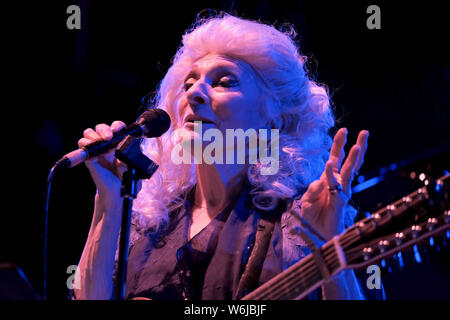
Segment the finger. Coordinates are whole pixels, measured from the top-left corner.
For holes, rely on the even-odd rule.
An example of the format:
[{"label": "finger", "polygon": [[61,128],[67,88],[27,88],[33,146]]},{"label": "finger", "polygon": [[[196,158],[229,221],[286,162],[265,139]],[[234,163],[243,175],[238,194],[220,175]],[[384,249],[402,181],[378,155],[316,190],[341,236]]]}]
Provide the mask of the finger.
[{"label": "finger", "polygon": [[329,161],[330,160],[332,161],[334,165],[334,170],[335,168],[338,172],[340,170],[342,162],[344,158],[345,153],[344,152],[344,147],[346,143],[347,137],[347,129],[345,128],[341,128],[336,134],[334,138],[333,144],[330,153]]},{"label": "finger", "polygon": [[93,140],[86,138],[81,138],[78,142],[79,149],[80,148],[82,148],[89,144],[93,142],[95,140]]},{"label": "finger", "polygon": [[335,166],[332,161],[327,161],[326,165],[325,172],[327,183],[329,188],[331,188],[335,187],[339,185],[339,183],[334,174],[333,169]]},{"label": "finger", "polygon": [[334,165],[334,168],[337,168],[338,173],[341,169],[342,164],[345,157],[345,151],[343,147],[342,150],[338,159],[337,164]]},{"label": "finger", "polygon": [[124,122],[120,121],[115,121],[111,124],[111,128],[114,133],[119,131],[126,127],[126,124]]},{"label": "finger", "polygon": [[360,169],[364,161],[365,154],[367,149],[367,143],[369,135],[369,132],[366,130],[362,130],[359,134],[357,139],[357,143],[361,148],[355,167],[355,176]]},{"label": "finger", "polygon": [[87,128],[83,133],[83,137],[91,140],[91,142],[99,140],[101,140],[101,137],[97,132],[90,128]]},{"label": "finger", "polygon": [[344,163],[342,167],[341,174],[341,184],[344,190],[348,190],[346,189],[350,187],[351,182],[352,182],[355,170],[355,166],[361,149],[359,145],[355,144],[351,149],[347,158]]},{"label": "finger", "polygon": [[105,124],[98,124],[95,129],[96,131],[100,136],[103,140],[109,140],[113,137],[113,133],[112,128]]}]

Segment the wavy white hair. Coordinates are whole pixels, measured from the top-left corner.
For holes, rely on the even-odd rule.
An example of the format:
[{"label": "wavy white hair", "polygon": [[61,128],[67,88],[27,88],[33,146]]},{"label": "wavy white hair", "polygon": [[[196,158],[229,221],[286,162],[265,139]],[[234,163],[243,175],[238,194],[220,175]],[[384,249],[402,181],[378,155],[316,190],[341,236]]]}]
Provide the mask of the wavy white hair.
[{"label": "wavy white hair", "polygon": [[171,117],[172,125],[168,132],[158,139],[147,139],[142,143],[143,152],[154,161],[159,164],[159,168],[152,178],[144,181],[133,207],[133,222],[137,230],[154,232],[163,230],[170,220],[169,213],[182,206],[189,192],[196,183],[195,165],[173,164],[170,158],[172,149],[176,142],[171,140],[172,133],[182,125],[178,112],[180,98],[183,94],[183,81],[195,61],[209,54],[218,54],[243,61],[250,65],[262,81],[263,92],[258,112],[264,117],[268,128],[279,129],[280,160],[278,173],[274,175],[261,175],[261,164],[249,165],[248,178],[253,187],[254,202],[270,209],[281,199],[288,199],[301,195],[311,182],[319,178],[324,169],[332,142],[328,130],[335,125],[327,88],[316,83],[308,74],[305,66],[306,58],[299,53],[299,48],[295,41],[296,33],[292,27],[284,27],[279,30],[273,26],[240,18],[227,14],[220,14],[206,19],[199,19],[183,37],[181,46],[174,57],[172,65],[161,82],[152,103],[154,107],[166,110]]}]

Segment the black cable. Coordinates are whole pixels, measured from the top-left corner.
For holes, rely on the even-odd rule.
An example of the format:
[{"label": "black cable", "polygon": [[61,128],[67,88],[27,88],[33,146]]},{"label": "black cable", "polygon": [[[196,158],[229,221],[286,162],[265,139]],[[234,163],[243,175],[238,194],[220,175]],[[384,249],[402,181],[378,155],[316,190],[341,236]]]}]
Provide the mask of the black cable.
[{"label": "black cable", "polygon": [[55,171],[59,166],[57,162],[50,170],[47,180],[46,197],[44,224],[44,237],[43,260],[43,295],[42,293],[43,300],[47,300],[47,259],[48,253],[47,255],[48,245],[48,226],[49,206],[49,202],[51,185]]}]

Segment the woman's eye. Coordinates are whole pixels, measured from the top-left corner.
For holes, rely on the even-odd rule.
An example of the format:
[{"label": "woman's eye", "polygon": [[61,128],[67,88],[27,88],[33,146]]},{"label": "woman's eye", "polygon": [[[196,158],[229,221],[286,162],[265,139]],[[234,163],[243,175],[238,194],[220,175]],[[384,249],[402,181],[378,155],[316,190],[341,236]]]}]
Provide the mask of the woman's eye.
[{"label": "woman's eye", "polygon": [[[236,86],[238,83],[239,82],[235,79],[231,77],[225,76],[223,76],[213,83],[212,82],[212,87],[223,87],[227,88]],[[194,85],[195,81],[189,81],[189,80],[183,84],[183,87],[185,91],[187,91]]]},{"label": "woman's eye", "polygon": [[188,91],[193,85],[193,83],[189,82],[185,82],[187,83],[184,83],[183,87],[185,91]]},{"label": "woman's eye", "polygon": [[224,76],[226,77],[222,77],[217,81],[216,86],[225,87],[233,87],[237,85],[237,80],[234,79],[230,77]]}]

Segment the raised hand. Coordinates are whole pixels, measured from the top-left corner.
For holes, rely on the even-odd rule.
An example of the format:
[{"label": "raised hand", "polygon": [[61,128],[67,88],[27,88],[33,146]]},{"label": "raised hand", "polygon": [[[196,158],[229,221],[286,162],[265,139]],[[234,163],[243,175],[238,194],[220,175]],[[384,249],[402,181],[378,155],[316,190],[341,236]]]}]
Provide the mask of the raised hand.
[{"label": "raised hand", "polygon": [[351,197],[351,183],[362,165],[367,147],[367,142],[369,134],[366,130],[361,131],[358,136],[357,141],[350,150],[348,157],[344,161],[345,155],[344,149],[347,138],[347,129],[341,128],[335,135],[329,158],[320,179],[311,183],[308,189],[301,199],[301,215],[318,231],[326,238],[330,239],[334,236],[344,231],[345,227],[344,222],[344,211],[347,204]]}]

